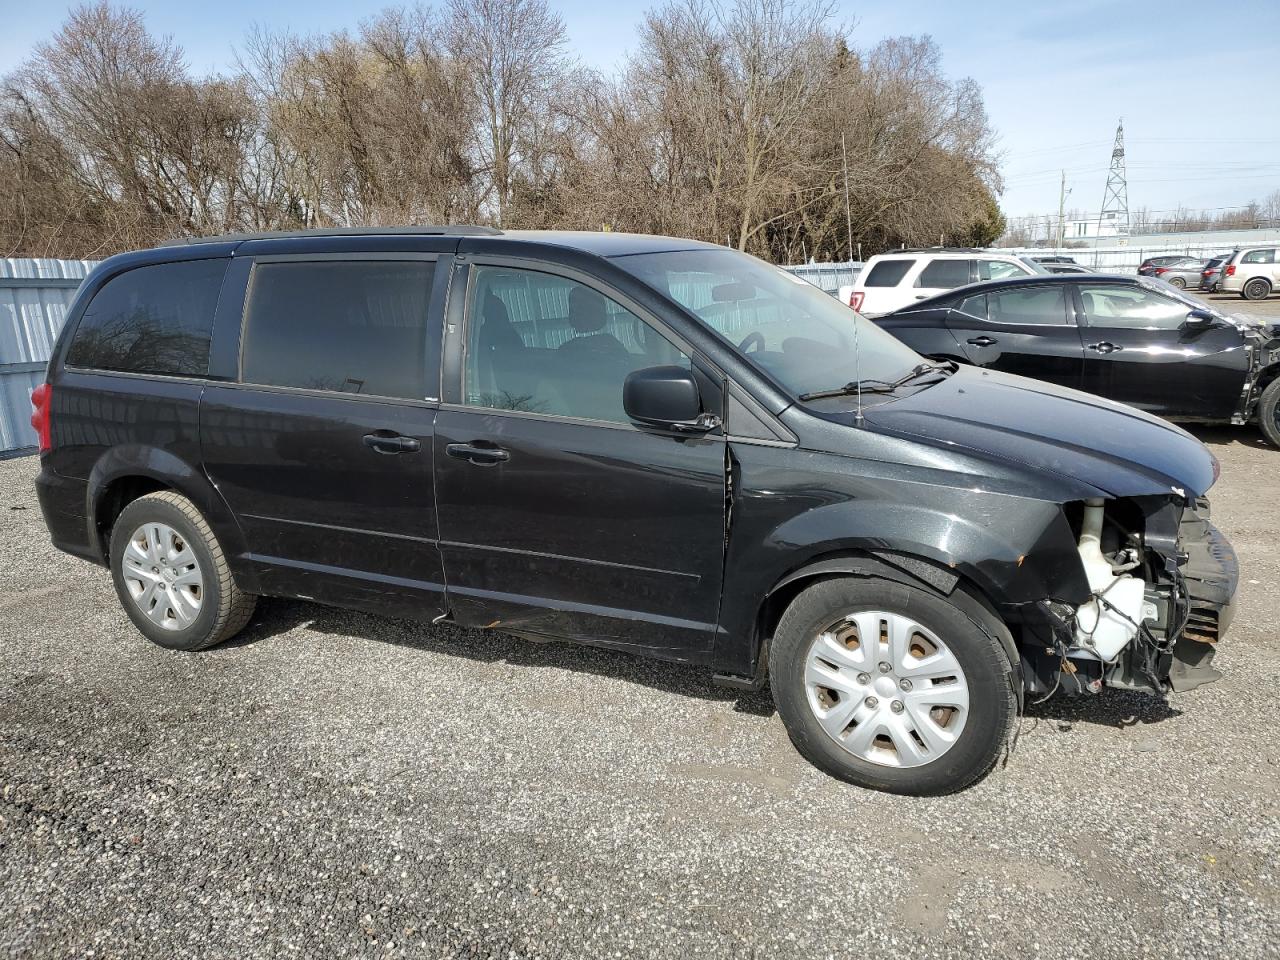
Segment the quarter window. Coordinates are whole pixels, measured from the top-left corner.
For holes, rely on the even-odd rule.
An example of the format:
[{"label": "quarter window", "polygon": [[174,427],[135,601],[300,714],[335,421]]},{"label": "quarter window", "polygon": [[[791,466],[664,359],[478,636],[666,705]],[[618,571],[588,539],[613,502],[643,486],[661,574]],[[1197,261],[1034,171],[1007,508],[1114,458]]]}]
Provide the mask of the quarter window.
[{"label": "quarter window", "polygon": [[434,270],[433,261],[361,261],[296,261],[260,263],[255,266],[247,299],[242,342],[241,379],[249,383],[421,400],[428,395],[426,370],[427,310]]},{"label": "quarter window", "polygon": [[148,374],[203,377],[207,374],[210,341],[213,318],[227,261],[223,258],[164,263],[135,268],[111,279],[96,293],[81,318],[67,356],[68,365],[84,368]]},{"label": "quarter window", "polygon": [[1190,309],[1187,305],[1137,287],[1121,286],[1082,286],[1080,292],[1085,311],[1091,326],[1107,328],[1153,328],[1176,329],[1185,322]]},{"label": "quarter window", "polygon": [[464,400],[467,405],[615,422],[628,422],[621,402],[626,374],[645,367],[677,364],[690,367],[690,358],[638,316],[593,288],[566,278],[533,270],[479,266],[473,272],[465,367]]},{"label": "quarter window", "polygon": [[921,273],[916,283],[917,288],[952,289],[969,283],[970,273],[970,263],[967,259],[961,260],[938,259],[929,263]]},{"label": "quarter window", "polygon": [[894,287],[898,285],[911,267],[915,263],[915,259],[887,259],[879,262],[872,267],[864,283],[864,287]]},{"label": "quarter window", "polygon": [[1275,255],[1276,251],[1273,249],[1260,249],[1248,252],[1242,258],[1241,263],[1249,263],[1268,264],[1275,262]]},{"label": "quarter window", "polygon": [[980,280],[1001,279],[1028,275],[1028,271],[1006,261],[986,260],[979,259],[978,263]]}]

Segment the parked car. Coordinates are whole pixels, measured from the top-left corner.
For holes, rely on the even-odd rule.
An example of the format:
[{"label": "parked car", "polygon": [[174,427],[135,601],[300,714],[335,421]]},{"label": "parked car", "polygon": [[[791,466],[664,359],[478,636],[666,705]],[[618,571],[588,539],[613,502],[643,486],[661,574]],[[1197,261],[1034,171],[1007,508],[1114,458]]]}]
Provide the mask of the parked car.
[{"label": "parked car", "polygon": [[876,321],[921,354],[1036,378],[1129,404],[1155,415],[1178,421],[1243,423],[1256,420],[1272,445],[1280,446],[1280,324],[1261,325],[1226,314],[1192,294],[1148,278],[1097,275],[1077,278],[1034,278],[980,284],[912,306]]},{"label": "parked car", "polygon": [[1185,255],[1168,255],[1149,258],[1141,263],[1138,269],[1138,276],[1157,276],[1160,269],[1167,269],[1173,267],[1185,266],[1194,263],[1199,262],[1197,258]]},{"label": "parked car", "polygon": [[1208,661],[1230,622],[1237,572],[1230,546],[1210,524],[1205,494],[1218,475],[1215,458],[1186,432],[1138,411],[996,371],[931,362],[805,281],[739,252],[692,241],[632,235],[417,228],[214,238],[109,258],[82,283],[33,404],[40,443],[39,504],[56,547],[109,569],[122,607],[141,633],[164,648],[200,651],[243,630],[259,596],[285,596],[526,636],[584,642],[713,668],[718,683],[753,690],[766,683],[799,752],[830,774],[871,788],[918,794],[958,790],[986,774],[1004,749],[1024,697],[1121,687],[1164,696],[1217,678]]},{"label": "parked car", "polygon": [[852,285],[839,287],[839,299],[867,317],[877,316],[969,283],[987,279],[1044,274],[1049,272],[1038,263],[1013,255],[978,249],[958,248],[904,249],[874,256],[865,264]]},{"label": "parked car", "polygon": [[1144,275],[1162,280],[1179,289],[1185,289],[1189,286],[1198,286],[1208,262],[1202,259],[1190,258],[1179,263],[1162,266],[1155,266],[1150,273]]},{"label": "parked car", "polygon": [[1223,266],[1230,258],[1232,254],[1222,254],[1209,260],[1202,271],[1198,289],[1213,293],[1219,292]]},{"label": "parked car", "polygon": [[1263,300],[1280,288],[1280,247],[1273,245],[1243,248],[1235,251],[1223,266],[1219,287],[1224,292],[1238,292],[1242,298],[1249,300]]},{"label": "parked car", "polygon": [[1041,264],[1049,274],[1087,274],[1095,272],[1094,269],[1074,263],[1067,263],[1055,261],[1041,261]]},{"label": "parked car", "polygon": [[1070,265],[1078,263],[1073,257],[1062,255],[1037,255],[1028,257],[1031,260],[1047,266],[1051,264],[1066,264]]}]

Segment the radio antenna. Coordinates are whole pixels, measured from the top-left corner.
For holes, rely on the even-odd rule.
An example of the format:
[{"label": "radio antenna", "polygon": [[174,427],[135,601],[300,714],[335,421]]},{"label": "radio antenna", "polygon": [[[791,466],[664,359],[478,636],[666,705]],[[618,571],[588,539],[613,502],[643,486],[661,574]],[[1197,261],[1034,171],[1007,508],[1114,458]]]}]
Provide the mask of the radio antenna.
[{"label": "radio antenna", "polygon": [[[853,243],[846,143],[845,135],[842,130],[841,137],[844,195],[846,212],[847,240],[849,260],[852,280],[854,258],[853,253]],[[856,423],[861,424],[863,419],[861,391],[859,332],[862,320],[860,316],[856,316],[854,330],[855,360]]]}]

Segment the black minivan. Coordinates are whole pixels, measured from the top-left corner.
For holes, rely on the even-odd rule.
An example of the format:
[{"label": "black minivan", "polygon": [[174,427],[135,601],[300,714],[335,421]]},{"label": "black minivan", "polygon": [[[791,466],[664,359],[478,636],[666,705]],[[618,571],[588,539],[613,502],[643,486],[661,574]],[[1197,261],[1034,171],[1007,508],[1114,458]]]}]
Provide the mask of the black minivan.
[{"label": "black minivan", "polygon": [[757,689],[767,681],[793,743],[820,768],[859,785],[912,794],[951,792],[980,779],[995,763],[1025,698],[1124,687],[1163,696],[1213,679],[1212,650],[1229,625],[1238,573],[1231,547],[1209,522],[1205,493],[1219,474],[1216,460],[1186,432],[1124,405],[995,371],[930,362],[813,286],[757,259],[716,245],[659,237],[452,227],[332,231],[212,238],[109,258],[83,284],[33,402],[41,449],[38,498],[55,546],[110,569],[123,607],[143,635],[168,648],[200,651],[242,630],[261,595],[299,598],[540,638],[561,638],[709,666],[720,684]]}]

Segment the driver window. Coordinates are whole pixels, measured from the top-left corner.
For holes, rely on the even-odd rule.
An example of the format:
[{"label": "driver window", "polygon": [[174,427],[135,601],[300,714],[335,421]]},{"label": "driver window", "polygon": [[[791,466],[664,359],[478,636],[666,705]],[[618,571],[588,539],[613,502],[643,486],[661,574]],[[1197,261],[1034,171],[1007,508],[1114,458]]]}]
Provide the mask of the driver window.
[{"label": "driver window", "polygon": [[1089,324],[1096,327],[1177,329],[1184,323],[1190,310],[1187,305],[1140,288],[1127,286],[1095,286],[1081,285],[1079,289]]},{"label": "driver window", "polygon": [[474,269],[468,311],[466,356],[464,368],[464,401],[467,405],[623,423],[628,421],[622,406],[623,385],[628,372],[655,365],[690,365],[690,358],[638,316],[593,288],[569,279],[533,270],[479,266]]}]

